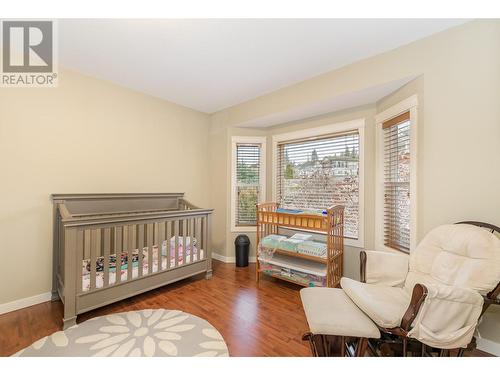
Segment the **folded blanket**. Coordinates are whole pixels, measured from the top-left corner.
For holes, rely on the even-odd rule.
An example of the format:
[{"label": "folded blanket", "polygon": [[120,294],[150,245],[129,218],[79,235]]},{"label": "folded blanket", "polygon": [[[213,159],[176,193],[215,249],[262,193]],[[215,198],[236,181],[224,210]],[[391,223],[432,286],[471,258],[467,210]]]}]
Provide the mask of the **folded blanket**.
[{"label": "folded blanket", "polygon": [[288,238],[285,236],[272,234],[265,237],[261,240],[261,245],[265,247],[272,248],[278,248],[281,241],[282,241]]},{"label": "folded blanket", "polygon": [[310,240],[313,235],[297,233],[288,239],[286,236],[273,234],[265,237],[261,241],[261,245],[266,248],[277,249],[304,254],[307,255],[326,258],[327,248],[327,244]]},{"label": "folded blanket", "polygon": [[297,252],[301,253],[302,254],[320,257],[326,258],[327,249],[327,245],[324,243],[313,241],[304,241],[297,245]]},{"label": "folded blanket", "polygon": [[287,239],[280,241],[279,246],[280,249],[290,251],[297,252],[297,248],[300,243],[304,242],[305,241],[291,238],[287,238]]},{"label": "folded blanket", "polygon": [[299,233],[297,233],[290,237],[292,239],[305,241],[307,240],[311,240],[313,236],[309,234]]}]

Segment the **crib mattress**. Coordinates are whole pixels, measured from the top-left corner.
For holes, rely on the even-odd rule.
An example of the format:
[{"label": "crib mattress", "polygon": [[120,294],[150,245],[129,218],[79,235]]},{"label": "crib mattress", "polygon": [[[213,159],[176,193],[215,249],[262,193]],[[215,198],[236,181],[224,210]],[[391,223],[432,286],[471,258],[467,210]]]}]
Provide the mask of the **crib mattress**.
[{"label": "crib mattress", "polygon": [[[82,291],[86,292],[90,290],[90,282],[91,274],[87,272],[82,275]],[[193,260],[191,260],[191,254],[186,254],[186,264],[204,259],[204,252],[201,248],[198,259],[198,251],[194,252]],[[102,288],[104,284],[104,272],[98,271],[96,274],[96,288]],[[116,267],[109,270],[109,284],[114,284],[116,281]],[[138,263],[134,262],[132,269],[132,279],[137,278],[139,274],[139,270]],[[127,281],[128,275],[128,268],[121,268],[121,282]],[[152,262],[152,273],[158,272],[158,266],[159,262],[157,257],[155,256]],[[143,264],[143,275],[149,275],[149,266],[146,259]],[[162,255],[162,270],[167,269],[167,257]],[[170,257],[170,268],[175,267],[175,257]],[[183,257],[179,257],[178,262],[178,266],[184,265],[184,261]]]}]

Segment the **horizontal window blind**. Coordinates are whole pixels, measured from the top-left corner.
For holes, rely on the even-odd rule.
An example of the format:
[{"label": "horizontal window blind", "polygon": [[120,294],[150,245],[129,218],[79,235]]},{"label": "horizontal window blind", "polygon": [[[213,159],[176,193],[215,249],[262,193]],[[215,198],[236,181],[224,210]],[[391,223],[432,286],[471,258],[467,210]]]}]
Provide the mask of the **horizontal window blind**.
[{"label": "horizontal window blind", "polygon": [[384,143],[384,240],[385,246],[404,251],[409,251],[410,245],[410,143],[410,113],[406,112],[382,124]]},{"label": "horizontal window blind", "polygon": [[235,222],[236,226],[241,226],[256,225],[256,205],[259,199],[260,181],[261,148],[259,144],[238,144],[236,147],[236,201],[236,217]]},{"label": "horizontal window blind", "polygon": [[312,209],[325,209],[333,205],[345,205],[344,232],[346,237],[357,239],[359,226],[359,134],[356,130],[352,132],[335,134],[309,139],[301,139],[279,143],[277,153],[278,157],[276,189],[278,203],[285,208]]}]

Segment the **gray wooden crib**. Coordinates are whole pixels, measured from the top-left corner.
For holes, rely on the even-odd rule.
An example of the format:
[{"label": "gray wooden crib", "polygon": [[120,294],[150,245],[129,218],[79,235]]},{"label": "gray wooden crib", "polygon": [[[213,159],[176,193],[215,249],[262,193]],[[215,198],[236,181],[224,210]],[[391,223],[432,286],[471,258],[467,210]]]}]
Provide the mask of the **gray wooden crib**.
[{"label": "gray wooden crib", "polygon": [[52,298],[61,298],[64,305],[64,329],[74,325],[78,314],[127,298],[132,296],[197,274],[206,273],[207,278],[211,277],[212,268],[210,244],[210,217],[213,210],[198,208],[186,201],[181,193],[155,193],[151,194],[53,194],[54,218],[53,249],[54,253]]}]

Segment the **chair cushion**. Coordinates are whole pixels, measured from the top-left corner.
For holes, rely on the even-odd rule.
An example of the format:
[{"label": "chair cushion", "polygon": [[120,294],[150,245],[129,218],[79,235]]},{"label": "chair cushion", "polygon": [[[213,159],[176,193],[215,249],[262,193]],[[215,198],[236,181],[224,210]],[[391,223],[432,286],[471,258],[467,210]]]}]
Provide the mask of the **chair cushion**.
[{"label": "chair cushion", "polygon": [[405,312],[409,305],[411,295],[404,289],[399,287],[395,287],[373,284],[366,284],[345,277],[341,279],[341,285],[346,294],[350,297],[352,301],[380,327],[387,328],[391,328],[398,327]]},{"label": "chair cushion", "polygon": [[409,265],[409,256],[405,254],[382,251],[365,251],[366,258],[365,275],[365,282],[369,284],[380,284],[388,286],[394,286],[402,287],[404,284],[408,273]]},{"label": "chair cushion", "polygon": [[465,224],[441,225],[429,232],[410,255],[410,261],[409,274],[406,281],[405,288],[409,293],[416,282],[426,283],[433,279],[434,283],[473,289],[484,295],[494,289],[500,280],[500,240],[493,234],[482,228]]},{"label": "chair cushion", "polygon": [[300,291],[302,302],[310,330],[314,334],[336,335],[341,336],[376,338],[380,338],[380,333],[378,329],[375,325],[346,295],[342,289],[313,287],[315,288],[305,288]]}]

